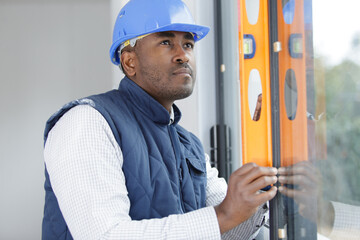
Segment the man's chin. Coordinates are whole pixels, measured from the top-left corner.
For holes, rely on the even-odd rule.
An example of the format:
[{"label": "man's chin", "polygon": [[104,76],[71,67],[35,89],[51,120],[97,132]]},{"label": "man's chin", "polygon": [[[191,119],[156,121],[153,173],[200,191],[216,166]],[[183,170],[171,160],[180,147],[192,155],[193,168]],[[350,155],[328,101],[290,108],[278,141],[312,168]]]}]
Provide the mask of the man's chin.
[{"label": "man's chin", "polygon": [[176,95],[177,100],[183,99],[188,97],[192,94],[193,90],[193,85],[189,86],[184,87],[181,91],[179,91]]}]

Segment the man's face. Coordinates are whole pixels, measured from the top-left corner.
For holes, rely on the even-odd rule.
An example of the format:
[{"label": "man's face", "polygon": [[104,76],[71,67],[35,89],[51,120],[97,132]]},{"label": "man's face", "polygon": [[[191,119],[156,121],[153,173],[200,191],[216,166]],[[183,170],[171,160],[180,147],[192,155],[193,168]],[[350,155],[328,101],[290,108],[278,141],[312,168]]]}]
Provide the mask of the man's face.
[{"label": "man's face", "polygon": [[135,75],[131,79],[135,82],[154,98],[167,108],[176,100],[188,97],[192,93],[196,76],[196,66],[194,52],[194,39],[192,34],[183,32],[170,31],[172,32],[162,32],[151,34],[138,41],[135,47],[136,60],[135,61]]}]

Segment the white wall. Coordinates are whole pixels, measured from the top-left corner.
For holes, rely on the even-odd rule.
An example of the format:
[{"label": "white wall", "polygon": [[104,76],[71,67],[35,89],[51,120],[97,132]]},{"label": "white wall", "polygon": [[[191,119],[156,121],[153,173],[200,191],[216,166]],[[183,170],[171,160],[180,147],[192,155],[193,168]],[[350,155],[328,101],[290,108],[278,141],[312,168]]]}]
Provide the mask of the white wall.
[{"label": "white wall", "polygon": [[43,144],[43,133],[45,120],[63,104],[72,99],[107,90],[112,87],[111,68],[109,61],[108,52],[111,32],[109,12],[110,8],[109,1],[91,0],[68,0],[64,1],[48,0],[0,0],[0,110],[0,238],[5,240],[18,239],[36,240],[40,238],[44,199],[44,169],[42,152]]}]

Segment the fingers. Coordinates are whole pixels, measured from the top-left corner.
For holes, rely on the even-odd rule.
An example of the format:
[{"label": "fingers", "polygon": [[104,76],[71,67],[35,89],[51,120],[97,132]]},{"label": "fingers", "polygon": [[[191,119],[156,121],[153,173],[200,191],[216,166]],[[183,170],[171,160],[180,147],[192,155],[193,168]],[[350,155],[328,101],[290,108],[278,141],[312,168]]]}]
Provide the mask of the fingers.
[{"label": "fingers", "polygon": [[309,162],[307,161],[303,161],[288,167],[281,167],[278,171],[280,176],[279,178],[279,182],[283,184],[296,184],[300,185],[304,187],[312,187],[318,185],[321,181],[321,176],[317,169]]},{"label": "fingers", "polygon": [[241,179],[245,185],[255,181],[257,179],[264,176],[276,176],[277,172],[278,172],[276,168],[270,167],[261,167],[254,163],[247,163],[233,173],[234,177],[242,178]]},{"label": "fingers", "polygon": [[253,194],[249,194],[245,192],[244,193],[242,200],[242,206],[247,206],[251,208],[255,208],[262,205],[268,201],[269,201],[274,198],[277,192],[277,189],[274,185],[270,190],[263,192],[258,192]]},{"label": "fingers", "polygon": [[277,181],[276,173],[277,175],[277,169],[269,167],[262,167],[258,166],[254,163],[248,163],[243,166],[231,175],[229,183],[229,187],[233,188],[234,192],[238,192],[245,201],[249,200],[249,204],[257,206],[273,198],[276,194],[277,188],[273,187],[269,190],[265,192],[258,194],[259,190],[271,185],[275,184]]},{"label": "fingers", "polygon": [[302,175],[296,175],[294,176],[279,176],[278,179],[281,184],[285,184],[298,185],[302,187],[303,188],[312,188],[317,186],[317,184],[314,180]]},{"label": "fingers", "polygon": [[317,170],[312,164],[311,162],[307,161],[301,161],[291,166],[285,167],[280,167],[278,170],[280,175],[308,175],[310,176],[317,175],[319,174]]},{"label": "fingers", "polygon": [[277,192],[277,187],[273,186],[270,189],[270,190],[263,192],[257,194],[255,198],[255,200],[258,204],[259,205],[264,204],[265,202],[269,201],[274,198]]},{"label": "fingers", "polygon": [[255,192],[268,186],[275,184],[278,180],[279,179],[275,176],[262,176],[253,181],[254,182],[249,183],[249,187],[251,187]]},{"label": "fingers", "polygon": [[258,191],[261,189],[265,187],[273,184],[277,182],[276,177],[262,177],[253,182],[246,186],[241,187],[241,188],[239,186],[239,191],[242,189],[240,193],[241,197],[246,203],[247,205],[251,206],[256,207],[270,200],[276,195],[277,189],[274,185],[267,191]]}]

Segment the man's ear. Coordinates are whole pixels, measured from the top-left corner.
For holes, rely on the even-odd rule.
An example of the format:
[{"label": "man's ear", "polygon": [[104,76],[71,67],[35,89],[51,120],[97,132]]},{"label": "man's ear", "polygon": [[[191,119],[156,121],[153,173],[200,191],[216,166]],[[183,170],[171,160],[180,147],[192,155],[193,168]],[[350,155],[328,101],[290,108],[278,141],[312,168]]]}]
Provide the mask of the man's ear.
[{"label": "man's ear", "polygon": [[136,73],[135,67],[135,63],[136,55],[134,51],[124,51],[121,55],[121,63],[125,74],[130,77],[135,75]]}]

